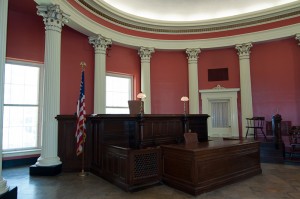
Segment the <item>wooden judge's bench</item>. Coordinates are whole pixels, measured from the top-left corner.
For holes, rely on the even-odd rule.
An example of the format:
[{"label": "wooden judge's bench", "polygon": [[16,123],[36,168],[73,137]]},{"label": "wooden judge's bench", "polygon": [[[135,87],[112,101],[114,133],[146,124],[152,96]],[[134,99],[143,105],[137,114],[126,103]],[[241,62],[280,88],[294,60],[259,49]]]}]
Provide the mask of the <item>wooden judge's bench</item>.
[{"label": "wooden judge's bench", "polygon": [[[207,124],[208,115],[204,114],[182,115],[161,115],[119,114],[115,115],[103,114],[87,116],[87,135],[84,153],[84,169],[107,180],[125,190],[130,191],[139,188],[158,183],[163,182],[171,186],[191,194],[196,195],[239,180],[261,173],[259,150],[259,142],[246,140],[225,140],[221,139],[213,141],[208,141]],[[76,141],[75,137],[76,125],[76,117],[69,115],[58,115],[58,156],[61,158],[63,171],[81,171],[82,167],[82,156],[76,156]],[[184,143],[184,133],[189,131],[197,133],[199,143],[189,145]]]}]

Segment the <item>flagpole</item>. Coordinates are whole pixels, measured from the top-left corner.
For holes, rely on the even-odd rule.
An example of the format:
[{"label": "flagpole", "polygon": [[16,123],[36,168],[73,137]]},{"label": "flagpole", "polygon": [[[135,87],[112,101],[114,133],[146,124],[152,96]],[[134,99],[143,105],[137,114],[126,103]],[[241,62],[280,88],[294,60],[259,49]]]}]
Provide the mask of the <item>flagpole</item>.
[{"label": "flagpole", "polygon": [[84,150],[85,146],[84,148],[85,142],[84,140],[82,151],[82,168],[80,173],[79,174],[80,177],[83,177],[88,176],[88,173],[84,171]]},{"label": "flagpole", "polygon": [[[82,161],[81,168],[82,166],[81,171],[79,174],[80,177],[83,177],[88,176],[88,173],[84,171],[84,155],[85,149],[84,151],[85,147],[85,137],[83,140],[82,149],[82,153],[81,151],[82,157]],[[82,72],[85,70],[86,64],[85,62],[81,62],[80,64],[82,68]]]}]

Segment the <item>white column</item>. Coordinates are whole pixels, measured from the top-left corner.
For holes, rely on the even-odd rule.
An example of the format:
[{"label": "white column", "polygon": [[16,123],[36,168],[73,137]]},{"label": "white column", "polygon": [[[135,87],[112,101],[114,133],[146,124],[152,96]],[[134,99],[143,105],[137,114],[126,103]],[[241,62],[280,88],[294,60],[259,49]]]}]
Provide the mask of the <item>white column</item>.
[{"label": "white column", "polygon": [[199,99],[198,80],[198,54],[201,52],[200,49],[186,49],[186,53],[188,54],[188,67],[189,91],[189,113],[192,114],[199,114]]},{"label": "white column", "polygon": [[138,55],[139,53],[141,60],[141,91],[146,94],[146,98],[144,100],[144,113],[147,114],[151,114],[151,94],[150,69],[150,65],[151,53],[155,52],[154,51],[154,48],[150,48],[142,47],[139,50]]},{"label": "white column", "polygon": [[250,49],[253,45],[250,43],[246,43],[244,44],[240,44],[235,47],[238,51],[240,68],[240,79],[241,99],[241,105],[242,131],[244,137],[246,134],[246,118],[249,118],[253,117],[252,93],[251,86],[250,64]]},{"label": "white column", "polygon": [[3,144],[2,146],[3,134],[3,112],[4,92],[4,79],[5,69],[6,49],[7,24],[8,4],[8,0],[0,0],[0,194],[2,194],[8,191],[7,181],[2,177],[2,151]]},{"label": "white column", "polygon": [[43,19],[45,26],[45,55],[44,60],[45,70],[44,93],[43,113],[42,122],[42,151],[40,156],[37,161],[36,166],[49,166],[60,165],[61,163],[60,159],[57,154],[58,142],[58,133],[57,122],[55,118],[60,112],[60,67],[61,45],[61,31],[63,26],[68,20],[68,16],[61,11],[59,5],[44,5],[36,7],[38,8],[37,14],[43,17]]},{"label": "white column", "polygon": [[106,112],[106,108],[105,110],[106,104],[106,50],[108,46],[112,44],[112,43],[111,39],[104,38],[103,36],[99,35],[95,36],[93,36],[89,37],[89,43],[92,44],[95,50],[95,54],[94,85],[94,113],[99,114],[105,114]]}]

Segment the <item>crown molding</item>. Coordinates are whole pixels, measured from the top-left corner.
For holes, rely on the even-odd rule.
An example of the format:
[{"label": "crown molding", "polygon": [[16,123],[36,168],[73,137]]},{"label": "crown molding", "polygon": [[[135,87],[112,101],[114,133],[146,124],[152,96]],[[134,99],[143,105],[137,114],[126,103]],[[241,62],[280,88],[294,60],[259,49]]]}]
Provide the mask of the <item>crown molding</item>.
[{"label": "crown molding", "polygon": [[75,0],[76,3],[96,16],[116,25],[124,27],[132,30],[136,30],[145,32],[177,34],[189,34],[213,32],[229,30],[253,26],[290,18],[300,16],[300,2],[298,1],[275,7],[254,12],[216,19],[186,22],[171,22],[155,20],[152,20],[131,15],[114,8],[103,1],[93,0]]},{"label": "crown molding", "polygon": [[[190,48],[196,48],[207,49],[224,47],[233,46],[243,43],[250,42],[254,44],[259,42],[283,38],[291,37],[300,32],[300,24],[295,24],[278,28],[271,29],[262,31],[230,36],[214,38],[205,39],[175,40],[166,40],[154,39],[142,37],[121,33],[108,28],[92,20],[74,8],[70,3],[66,1],[56,0],[36,0],[36,2],[41,1],[60,5],[60,9],[64,11],[66,14],[70,15],[69,20],[68,26],[88,36],[101,35],[104,37],[112,39],[113,43],[138,49],[138,48],[142,46],[147,47],[158,49],[175,50],[179,50]],[[295,10],[296,8],[300,10],[300,6],[296,6]],[[299,3],[296,5],[300,5]]]}]

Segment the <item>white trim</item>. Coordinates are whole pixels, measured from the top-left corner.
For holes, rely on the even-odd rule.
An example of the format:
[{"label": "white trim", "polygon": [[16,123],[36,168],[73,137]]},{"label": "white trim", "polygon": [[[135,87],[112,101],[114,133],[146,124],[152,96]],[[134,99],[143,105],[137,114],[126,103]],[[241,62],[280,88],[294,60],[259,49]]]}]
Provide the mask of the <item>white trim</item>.
[{"label": "white trim", "polygon": [[[231,121],[231,129],[232,131],[231,136],[238,137],[239,135],[238,115],[237,100],[237,92],[241,89],[237,88],[231,88],[233,89],[220,88],[220,89],[214,88],[216,89],[198,90],[201,94],[202,104],[202,113],[205,114],[211,114],[209,113],[210,107],[209,109],[210,101],[217,100],[228,100],[230,101]],[[208,134],[209,136],[213,134],[211,127],[211,118],[208,118]]]},{"label": "white trim", "polygon": [[241,90],[238,88],[222,88],[220,89],[211,89],[199,90],[200,93],[209,93],[224,92],[237,92]]},{"label": "white trim", "polygon": [[[148,26],[148,27],[152,25],[158,27],[168,27],[172,30],[172,27],[180,28],[181,27],[185,28],[209,26],[214,26],[222,24],[234,24],[240,22],[247,22],[271,16],[275,14],[278,15],[279,13],[283,14],[290,12],[299,8],[300,4],[298,1],[288,3],[256,11],[248,12],[232,16],[217,18],[200,20],[186,21],[166,21],[146,18],[131,14],[120,10],[112,6],[104,1],[98,0],[84,0],[88,3],[94,8],[110,16],[111,18],[126,22],[131,24],[138,25]],[[74,0],[76,1],[80,4],[79,0]]]},{"label": "white trim", "polygon": [[11,151],[3,152],[3,156],[4,158],[11,157],[27,156],[32,155],[40,155],[41,151],[41,149],[33,149],[29,150],[15,151]]},{"label": "white trim", "polygon": [[[24,66],[33,67],[37,67],[40,69],[39,72],[39,85],[38,104],[32,106],[37,106],[38,108],[38,127],[37,143],[37,147],[40,148],[42,147],[41,141],[42,133],[42,116],[43,98],[43,91],[44,73],[44,64],[36,63],[28,61],[23,61],[7,59],[6,60],[5,64],[11,64]],[[19,150],[9,150],[3,151],[3,154],[10,153],[22,153],[23,150],[17,149]],[[40,151],[42,149],[35,149]],[[7,106],[10,104],[4,104]],[[26,148],[24,151],[28,151]],[[25,105],[20,105],[23,106],[27,106]],[[16,104],[13,105],[16,106]]]},{"label": "white trim", "polygon": [[[70,20],[67,25],[80,32],[89,36],[99,35],[100,34],[107,38],[111,38],[113,42],[132,47],[137,48],[141,46],[148,47],[152,47],[156,49],[182,50],[188,48],[197,48],[206,49],[233,46],[237,44],[248,42],[252,42],[252,43],[265,41],[288,37],[294,36],[300,29],[300,24],[295,24],[278,28],[262,31],[226,37],[213,38],[207,39],[183,40],[166,40],[152,39],[134,36],[121,33],[110,29],[97,23],[73,8],[67,1],[53,0],[43,0],[54,3],[59,4],[61,9],[66,13],[70,15]],[[300,3],[297,1],[297,7],[299,7]]]}]

